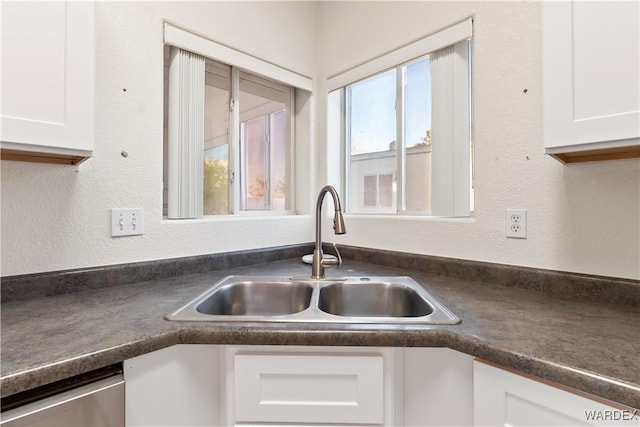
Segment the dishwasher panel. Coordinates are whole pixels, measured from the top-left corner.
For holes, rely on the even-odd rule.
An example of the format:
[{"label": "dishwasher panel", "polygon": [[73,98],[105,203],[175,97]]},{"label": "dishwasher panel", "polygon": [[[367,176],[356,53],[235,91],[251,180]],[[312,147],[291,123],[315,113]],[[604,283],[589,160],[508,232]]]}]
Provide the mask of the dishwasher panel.
[{"label": "dishwasher panel", "polygon": [[5,427],[116,427],[124,427],[125,423],[124,408],[124,380],[122,375],[116,375],[111,377],[78,387],[7,411],[0,414],[0,426]]}]

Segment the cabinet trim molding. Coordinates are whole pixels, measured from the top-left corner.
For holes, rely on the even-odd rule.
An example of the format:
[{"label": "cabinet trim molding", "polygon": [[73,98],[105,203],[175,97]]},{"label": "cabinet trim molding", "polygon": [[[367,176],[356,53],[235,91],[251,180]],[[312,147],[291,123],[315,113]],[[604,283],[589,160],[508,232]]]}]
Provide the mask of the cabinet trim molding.
[{"label": "cabinet trim molding", "polygon": [[79,165],[91,157],[91,151],[85,151],[70,153],[35,152],[3,148],[0,151],[0,159],[2,160],[28,162],[68,165]]},{"label": "cabinet trim molding", "polygon": [[587,149],[575,151],[557,150],[546,149],[545,153],[550,155],[556,159],[563,163],[576,163],[596,161],[611,160],[625,159],[640,158],[640,144],[634,140],[634,145],[614,147],[610,148]]}]

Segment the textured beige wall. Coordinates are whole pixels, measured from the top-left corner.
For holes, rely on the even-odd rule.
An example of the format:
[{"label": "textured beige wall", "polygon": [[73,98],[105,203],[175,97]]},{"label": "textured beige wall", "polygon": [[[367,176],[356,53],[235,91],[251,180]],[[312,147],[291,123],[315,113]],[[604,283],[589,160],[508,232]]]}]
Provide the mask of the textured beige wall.
[{"label": "textured beige wall", "polygon": [[[469,219],[346,217],[348,234],[333,239],[341,243],[443,256],[629,278],[640,278],[640,160],[629,160],[565,166],[542,154],[541,5],[536,2],[390,2],[209,2],[196,5],[154,2],[97,2],[96,156],[77,168],[2,161],[1,168],[1,276],[157,259],[313,241],[313,220],[309,215],[264,218],[217,218],[176,223],[162,220],[162,18],[209,36],[218,41],[306,75],[327,77],[471,16],[475,19],[474,88],[475,184],[475,213]],[[339,183],[338,149],[314,143],[313,135],[297,142],[299,210],[312,213],[315,189],[323,182]],[[147,233],[142,237],[109,238],[109,209],[115,207],[144,207]],[[317,93],[302,107],[310,112],[302,125],[317,130],[316,141],[324,141],[323,78],[315,79]],[[505,208],[528,208],[528,237],[525,241],[504,238]],[[120,156],[121,150],[130,152],[127,160]]]},{"label": "textured beige wall", "polygon": [[[542,127],[542,8],[539,2],[493,2],[483,1],[461,2],[322,2],[320,8],[319,21],[321,70],[324,75],[331,76],[471,16],[474,20],[473,90],[475,157],[475,211],[469,219],[394,218],[346,216],[348,234],[334,239],[345,244],[483,261],[627,278],[640,278],[640,160],[631,160],[565,165],[543,154]],[[526,240],[505,238],[505,212],[506,208],[526,208],[528,212],[528,236]],[[339,183],[339,150],[334,146],[326,147],[327,158],[326,180]],[[317,141],[325,141],[322,134]]]},{"label": "textured beige wall", "polygon": [[[207,36],[216,41],[311,77],[315,69],[315,56],[308,46],[315,46],[315,3],[180,2],[174,3],[136,1],[132,2],[96,2],[96,108],[94,157],[77,167],[1,161],[1,210],[2,276],[212,253],[313,241],[313,224],[310,215],[260,218],[239,217],[181,221],[162,220],[163,19]],[[110,209],[118,207],[143,207],[145,215],[145,236],[110,238]],[[298,139],[297,157],[302,168],[297,180],[299,193],[310,194],[310,171],[315,171],[310,148],[313,138],[308,117],[313,103],[307,100],[300,108],[305,109],[307,137]],[[299,211],[311,212],[309,198],[300,197]],[[124,150],[130,154],[125,160],[119,153]]]}]

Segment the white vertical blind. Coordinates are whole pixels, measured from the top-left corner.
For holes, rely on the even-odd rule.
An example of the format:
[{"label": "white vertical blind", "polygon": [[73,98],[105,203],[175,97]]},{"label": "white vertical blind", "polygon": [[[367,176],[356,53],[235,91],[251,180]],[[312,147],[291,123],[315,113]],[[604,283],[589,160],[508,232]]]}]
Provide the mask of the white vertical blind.
[{"label": "white vertical blind", "polygon": [[203,217],[203,168],[205,70],[205,60],[202,56],[177,48],[171,48],[169,72],[168,135],[168,218],[175,219],[198,218]]},{"label": "white vertical blind", "polygon": [[470,211],[470,131],[468,122],[470,107],[469,84],[469,42],[465,41],[430,54],[432,102],[432,214],[436,216],[467,216]]}]

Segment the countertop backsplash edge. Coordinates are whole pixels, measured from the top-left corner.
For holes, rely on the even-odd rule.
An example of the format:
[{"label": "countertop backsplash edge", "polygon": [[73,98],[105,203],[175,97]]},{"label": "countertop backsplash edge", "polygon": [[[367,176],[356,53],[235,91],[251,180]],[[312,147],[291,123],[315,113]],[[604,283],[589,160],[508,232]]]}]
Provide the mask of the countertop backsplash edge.
[{"label": "countertop backsplash edge", "polygon": [[[349,260],[429,273],[437,276],[452,277],[532,290],[559,297],[596,301],[613,305],[640,307],[640,280],[625,279],[477,261],[343,245],[338,245],[342,257]],[[0,278],[0,298],[2,302],[16,301],[134,283],[158,279],[244,266],[300,257],[313,251],[313,242],[291,245],[132,263],[4,277]],[[328,253],[334,253],[334,249],[325,243],[324,250]]]},{"label": "countertop backsplash edge", "polygon": [[[422,272],[444,277],[453,277],[470,281],[487,282],[504,286],[533,290],[553,296],[640,308],[640,280],[625,279],[510,265],[427,255],[406,253],[395,251],[338,245],[341,254],[345,259]],[[327,252],[334,249],[327,248]]]},{"label": "countertop backsplash edge", "polygon": [[279,260],[300,257],[313,251],[312,243],[290,245],[210,254],[122,264],[10,276],[0,278],[0,301],[7,302],[71,293],[91,289],[96,289],[206,272],[269,262]]}]

